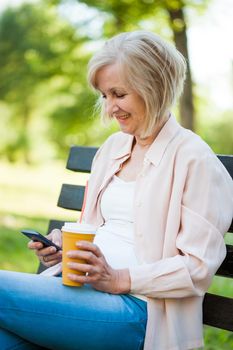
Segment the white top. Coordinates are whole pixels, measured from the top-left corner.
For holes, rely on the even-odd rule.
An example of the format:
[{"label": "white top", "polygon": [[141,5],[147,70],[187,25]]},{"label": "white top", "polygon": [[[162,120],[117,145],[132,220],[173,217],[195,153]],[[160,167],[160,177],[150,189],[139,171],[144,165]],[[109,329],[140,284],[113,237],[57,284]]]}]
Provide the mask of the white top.
[{"label": "white top", "polygon": [[104,192],[101,199],[101,210],[105,223],[98,228],[94,243],[98,245],[110,266],[113,268],[119,269],[132,267],[139,264],[138,263],[136,256],[134,252],[134,239],[133,224],[134,220],[133,215],[133,202],[135,186],[135,182],[126,182],[118,177],[114,176]]},{"label": "white top", "polygon": [[[95,236],[94,243],[98,245],[104,255],[106,260],[111,267],[117,269],[130,268],[139,265],[139,263],[136,257],[134,249],[135,248],[133,224],[134,222],[133,207],[133,203],[135,187],[135,181],[131,182],[127,182],[114,175],[110,183],[109,183],[102,196],[100,205],[102,215],[105,221],[103,225],[98,228]],[[145,301],[147,301],[147,297],[137,294],[131,294]]]}]

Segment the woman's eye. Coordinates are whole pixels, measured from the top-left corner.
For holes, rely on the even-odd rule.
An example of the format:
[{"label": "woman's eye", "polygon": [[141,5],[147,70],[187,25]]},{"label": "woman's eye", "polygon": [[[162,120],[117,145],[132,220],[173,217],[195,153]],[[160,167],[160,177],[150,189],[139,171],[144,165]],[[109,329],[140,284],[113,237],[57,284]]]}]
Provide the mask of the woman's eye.
[{"label": "woman's eye", "polygon": [[125,94],[116,94],[116,97],[119,98],[123,98],[127,95]]},{"label": "woman's eye", "polygon": [[103,94],[101,97],[104,99],[106,99],[106,95]]}]

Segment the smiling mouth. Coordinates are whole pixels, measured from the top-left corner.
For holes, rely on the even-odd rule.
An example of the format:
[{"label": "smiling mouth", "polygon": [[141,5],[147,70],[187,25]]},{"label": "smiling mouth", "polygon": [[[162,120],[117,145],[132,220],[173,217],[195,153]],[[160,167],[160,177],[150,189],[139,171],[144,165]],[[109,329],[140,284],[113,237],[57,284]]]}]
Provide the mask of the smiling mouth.
[{"label": "smiling mouth", "polygon": [[121,115],[115,115],[114,117],[119,120],[123,120],[127,119],[130,115],[128,114],[125,114]]}]

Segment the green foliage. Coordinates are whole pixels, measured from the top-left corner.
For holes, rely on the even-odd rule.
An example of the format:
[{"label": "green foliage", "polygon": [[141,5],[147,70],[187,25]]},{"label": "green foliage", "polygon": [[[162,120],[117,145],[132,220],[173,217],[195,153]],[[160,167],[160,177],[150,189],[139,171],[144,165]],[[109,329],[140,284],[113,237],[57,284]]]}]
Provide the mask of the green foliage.
[{"label": "green foliage", "polygon": [[25,100],[27,101],[36,88],[38,83],[40,83],[55,75],[62,73],[62,64],[70,55],[75,48],[78,42],[73,29],[64,22],[58,19],[53,9],[49,7],[45,7],[40,4],[36,6],[29,4],[25,4],[17,9],[7,9],[2,15],[0,21],[0,63],[1,67],[0,78],[1,83],[0,88],[0,95],[2,100],[13,103],[19,103],[25,105]]},{"label": "green foliage", "polygon": [[208,143],[215,153],[222,154],[233,154],[233,125],[232,110],[227,110],[223,111],[218,109],[207,95],[207,91],[198,86],[198,91],[195,92],[195,102],[196,112],[198,117],[196,121],[196,130],[199,135]]},{"label": "green foliage", "polygon": [[82,0],[78,2],[84,3],[91,7],[93,7],[102,12],[106,14],[106,18],[104,23],[102,35],[106,37],[110,37],[119,32],[125,31],[129,31],[138,29],[142,29],[143,25],[142,22],[150,18],[154,23],[149,25],[157,28],[158,32],[162,31],[161,25],[156,23],[155,18],[160,18],[164,19],[164,12],[160,5],[161,1],[157,2],[151,1],[129,0],[121,1],[109,0],[111,1],[91,0]]},{"label": "green foliage", "polygon": [[[104,27],[103,35],[109,37],[121,31],[129,31],[142,28],[149,27],[150,30],[154,29],[158,33],[162,34],[166,37],[172,36],[172,30],[180,30],[181,23],[178,20],[173,23],[169,22],[168,15],[168,11],[190,8],[200,11],[206,8],[210,0],[197,1],[195,0],[142,0],[128,0],[120,1],[112,0],[108,1],[94,0],[79,0],[78,3],[84,3],[90,7],[92,7],[107,15]],[[67,2],[62,0],[59,2]]]},{"label": "green foliage", "polygon": [[57,9],[43,1],[36,5],[24,4],[20,7],[15,9],[10,8],[4,11],[0,18],[0,103],[8,110],[3,115],[9,131],[0,148],[0,153],[5,154],[9,160],[13,161],[18,158],[18,153],[22,154],[25,161],[30,162],[30,150],[33,142],[32,129],[33,119],[39,116],[34,113],[47,103],[49,107],[43,110],[44,117],[40,116],[42,124],[46,122],[49,129],[49,140],[56,142],[59,151],[65,146],[63,134],[67,132],[67,138],[76,125],[85,126],[90,124],[90,118],[88,118],[87,101],[92,103],[94,99],[93,94],[87,88],[85,67],[89,57],[88,51],[83,49],[88,39],[82,35],[70,24],[59,17]]},{"label": "green foliage", "polygon": [[232,111],[226,111],[220,115],[222,116],[217,119],[213,119],[212,122],[203,121],[202,126],[199,133],[211,147],[215,153],[220,154],[233,154],[233,124]]},{"label": "green foliage", "polygon": [[[9,8],[0,14],[0,129],[0,156],[4,157],[13,162],[20,160],[30,163],[59,157],[65,158],[70,144],[88,144],[99,145],[112,132],[116,130],[116,126],[103,127],[94,111],[94,106],[96,97],[87,85],[86,79],[87,63],[92,52],[97,44],[96,40],[108,37],[122,30],[146,29],[155,31],[171,40],[173,27],[169,23],[168,16],[168,10],[178,10],[182,5],[186,9],[203,10],[209,1],[185,0],[187,1],[163,0],[159,1],[147,0],[104,1],[88,0],[80,1],[102,13],[103,30],[98,33],[93,31],[92,22],[81,20],[74,25],[62,18],[59,3],[75,4],[77,0],[39,0],[36,4],[24,4],[16,8]],[[197,118],[197,132],[219,153],[232,153],[232,136],[230,132],[231,119],[230,112],[213,121],[198,110],[200,101],[196,100],[198,116],[205,116]],[[177,31],[180,24],[176,23]]]},{"label": "green foliage", "polygon": [[[24,227],[12,228],[8,228],[4,225],[0,225],[0,236],[1,246],[5,249],[1,249],[0,260],[0,265],[1,269],[8,270],[36,273],[38,266],[38,260],[33,252],[27,249],[27,245],[28,241],[26,237],[24,238],[20,231]],[[17,215],[11,216],[8,215],[8,220],[19,221],[24,223],[25,227],[31,227],[35,228],[40,232],[43,226],[47,225],[46,219],[42,218],[31,218]],[[3,219],[3,214],[0,212],[0,221],[2,217]],[[4,215],[5,221],[7,219]]]},{"label": "green foliage", "polygon": [[226,331],[215,328],[205,326],[204,329],[204,333],[205,345],[204,350],[229,350],[233,348],[233,333],[229,331]]}]

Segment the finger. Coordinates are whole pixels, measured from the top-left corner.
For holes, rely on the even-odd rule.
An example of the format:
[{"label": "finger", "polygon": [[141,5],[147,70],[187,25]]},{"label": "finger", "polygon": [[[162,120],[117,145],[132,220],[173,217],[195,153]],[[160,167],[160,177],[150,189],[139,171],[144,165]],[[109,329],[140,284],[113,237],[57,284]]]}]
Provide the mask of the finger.
[{"label": "finger", "polygon": [[44,248],[43,247],[43,244],[41,242],[37,242],[30,240],[32,241],[29,241],[27,245],[29,249],[35,250],[40,249]]},{"label": "finger", "polygon": [[55,254],[44,255],[46,256],[42,256],[40,257],[44,260],[42,261],[49,262],[54,260],[61,261],[62,257],[62,254],[59,252]]},{"label": "finger", "polygon": [[98,274],[100,273],[100,269],[96,266],[91,265],[82,263],[70,262],[67,263],[69,269],[75,270],[81,272],[88,273],[90,275]]},{"label": "finger", "polygon": [[67,252],[67,256],[70,258],[86,260],[88,263],[93,264],[97,264],[98,260],[98,258],[94,253],[90,251],[74,250],[73,251],[69,251]]},{"label": "finger", "polygon": [[47,267],[51,267],[61,262],[58,260],[52,260],[48,262],[41,261],[43,265],[45,265]]},{"label": "finger", "polygon": [[79,275],[70,273],[66,275],[68,276],[67,277],[71,280],[75,282],[81,283],[83,284],[90,283],[92,280],[92,278],[88,276],[84,275]]},{"label": "finger", "polygon": [[98,281],[98,277],[95,276],[97,275],[93,275],[93,276],[89,274],[85,275],[81,275],[73,273],[69,273],[68,272],[67,277],[70,279],[75,282],[81,283],[84,284],[90,284],[94,283]]},{"label": "finger", "polygon": [[61,260],[62,258],[62,251],[57,251],[57,253],[56,253],[52,256],[56,259],[57,259]]},{"label": "finger", "polygon": [[85,241],[78,241],[77,243],[76,241],[76,246],[80,249],[90,251],[94,253],[97,257],[102,257],[103,255],[99,247],[95,244],[91,242]]},{"label": "finger", "polygon": [[42,249],[41,249],[37,251],[36,250],[36,254],[40,257],[40,256],[42,257],[47,256],[53,254],[55,254],[57,251],[55,247],[47,247]]}]

